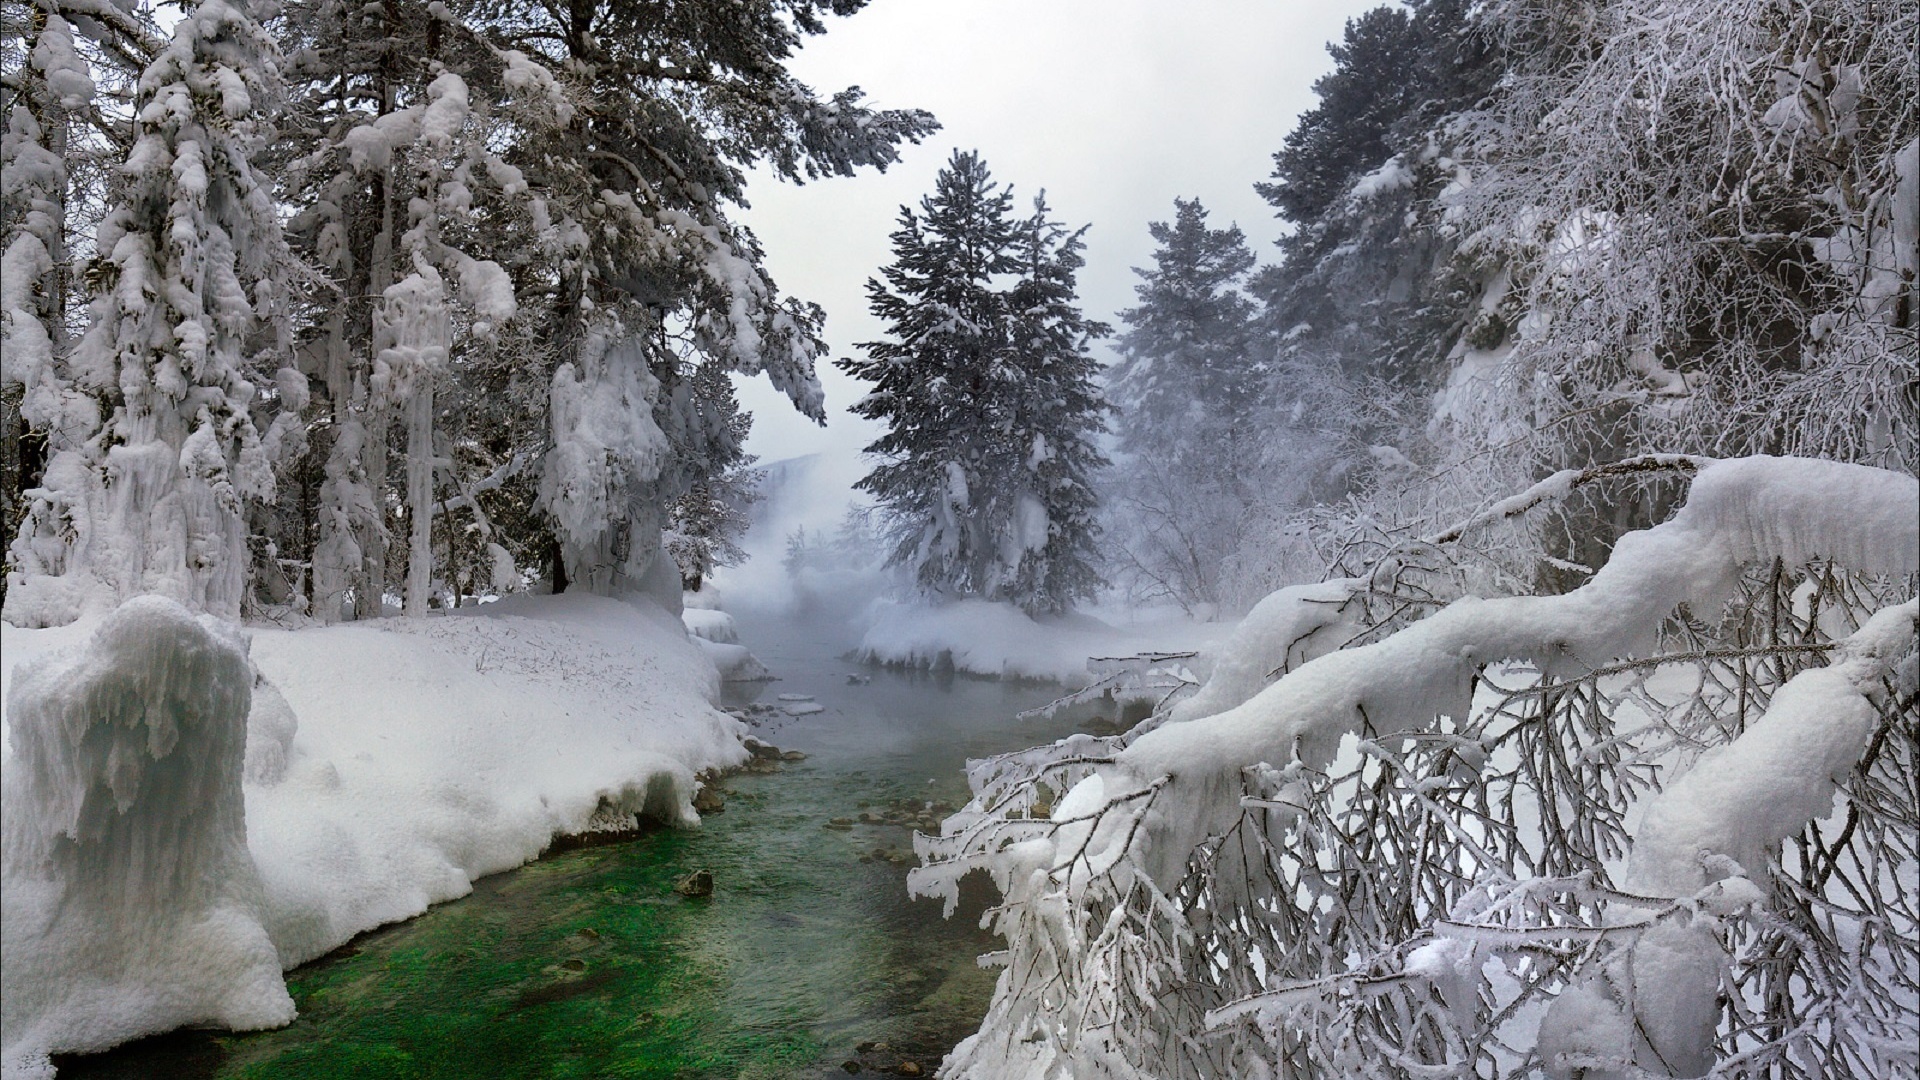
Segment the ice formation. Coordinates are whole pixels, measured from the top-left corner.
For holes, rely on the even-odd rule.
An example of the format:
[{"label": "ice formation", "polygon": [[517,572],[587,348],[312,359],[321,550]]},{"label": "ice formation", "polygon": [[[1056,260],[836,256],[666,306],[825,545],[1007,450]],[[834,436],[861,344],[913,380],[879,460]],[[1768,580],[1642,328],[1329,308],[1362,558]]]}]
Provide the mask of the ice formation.
[{"label": "ice formation", "polygon": [[264,927],[264,895],[247,844],[242,779],[253,677],[244,639],[232,627],[166,599],[148,596],[127,602],[103,622],[85,645],[29,660],[13,680],[7,710],[12,751],[4,765],[4,967],[0,969],[0,1034],[7,1080],[50,1074],[49,1052],[100,1050],[132,1038],[195,1022],[247,1030],[286,1023],[295,1011],[281,977],[281,963]]}]

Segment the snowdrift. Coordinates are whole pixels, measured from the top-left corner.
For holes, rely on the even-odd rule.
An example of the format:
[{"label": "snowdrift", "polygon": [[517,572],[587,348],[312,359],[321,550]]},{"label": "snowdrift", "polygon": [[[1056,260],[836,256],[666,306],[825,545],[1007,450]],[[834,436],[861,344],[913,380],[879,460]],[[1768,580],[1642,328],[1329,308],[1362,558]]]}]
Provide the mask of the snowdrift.
[{"label": "snowdrift", "polygon": [[[47,1074],[47,1053],[94,1049],[192,1022],[249,1028],[286,1022],[293,1012],[277,972],[322,954],[362,932],[467,893],[476,878],[529,862],[557,836],[636,826],[641,818],[691,826],[695,772],[744,760],[739,723],[712,707],[719,676],[676,617],[645,600],[531,596],[423,619],[389,619],[322,628],[251,630],[251,673],[244,636],[159,600],[139,600],[105,620],[44,631],[3,627],[6,674],[4,1064],[6,1080]],[[135,917],[119,918],[89,897],[98,864],[139,871],[116,896]],[[170,878],[141,867],[137,830],[166,832]],[[178,657],[190,654],[210,673],[182,675]],[[98,700],[124,703],[103,715]]]}]

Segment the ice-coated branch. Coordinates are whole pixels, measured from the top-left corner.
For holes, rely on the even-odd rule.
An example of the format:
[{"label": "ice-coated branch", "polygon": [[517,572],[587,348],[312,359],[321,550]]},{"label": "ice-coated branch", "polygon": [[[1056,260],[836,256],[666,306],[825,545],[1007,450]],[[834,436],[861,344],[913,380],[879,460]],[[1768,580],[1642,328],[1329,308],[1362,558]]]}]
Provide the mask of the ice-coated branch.
[{"label": "ice-coated branch", "polygon": [[[1777,689],[1765,714],[1737,739],[1705,756],[1649,804],[1627,863],[1623,884],[1627,892],[1657,899],[1704,897],[1710,890],[1758,900],[1762,894],[1746,875],[1761,873],[1779,844],[1832,810],[1833,796],[1865,751],[1881,721],[1875,702],[1898,662],[1912,653],[1920,623],[1920,599],[1884,608],[1838,646],[1828,667],[1805,670]],[[1572,1063],[1594,1054],[1635,1061],[1656,1076],[1701,1076],[1712,1064],[1722,974],[1727,958],[1711,924],[1670,918],[1651,926],[1611,963],[1555,1002],[1542,1026],[1540,1053],[1552,1076],[1574,1076]],[[1633,1032],[1624,1045],[1612,1044],[1609,1034]]]},{"label": "ice-coated branch", "polygon": [[1243,704],[1212,717],[1164,726],[1141,737],[1119,755],[1118,768],[1144,780],[1166,775],[1200,812],[1169,821],[1150,864],[1156,880],[1166,881],[1185,865],[1186,853],[1208,836],[1224,832],[1238,811],[1239,771],[1255,761],[1326,763],[1343,735],[1367,727],[1380,735],[1430,723],[1435,715],[1465,717],[1474,679],[1485,665],[1504,660],[1528,662],[1549,673],[1579,672],[1640,651],[1653,642],[1666,618],[1681,604],[1709,613],[1732,594],[1741,567],[1778,558],[1796,566],[1821,556],[1864,573],[1908,574],[1920,569],[1920,480],[1884,470],[1816,460],[1755,457],[1716,463],[1699,471],[1686,506],[1661,526],[1622,537],[1608,563],[1586,585],[1563,596],[1465,599],[1376,644],[1331,653],[1303,665]]},{"label": "ice-coated branch", "polygon": [[[1522,1075],[1557,1046],[1572,1065],[1696,1075],[1673,1038],[1638,1065],[1628,1022],[1607,1027],[1595,1001],[1623,1000],[1617,975],[1597,991],[1588,982],[1639,953],[1669,961],[1643,1005],[1683,1028],[1703,1016],[1711,1053],[1727,956],[1715,935],[1728,918],[1760,919],[1750,883],[1632,875],[1618,888],[1604,874],[1631,846],[1637,867],[1668,857],[1696,867],[1701,847],[1751,861],[1808,825],[1865,750],[1876,722],[1857,717],[1815,751],[1773,718],[1845,712],[1910,648],[1913,604],[1899,605],[1836,646],[1811,637],[1836,572],[1900,576],[1920,571],[1920,481],[1901,473],[1824,461],[1759,457],[1721,461],[1659,455],[1633,460],[1630,471],[1697,471],[1688,503],[1664,524],[1626,536],[1587,585],[1565,595],[1461,600],[1371,645],[1351,644],[1356,579],[1282,591],[1252,614],[1209,684],[1162,719],[1121,737],[1075,739],[973,765],[974,800],[936,836],[919,839],[914,891],[953,898],[964,873],[986,870],[1004,899],[986,918],[1007,941],[1002,980],[980,1034],[957,1049],[946,1068],[955,1077],[1136,1076],[1246,1076],[1299,1066],[1358,1075]],[[1628,809],[1665,769],[1671,798],[1731,784],[1741,796],[1701,819],[1653,807],[1635,839]],[[1773,620],[1773,636],[1653,650],[1663,635],[1713,625],[1730,599],[1729,618]],[[1796,592],[1743,593],[1751,567],[1825,565]],[[1565,494],[1583,473],[1564,473],[1480,514],[1481,523]],[[1781,1031],[1803,1032],[1815,1010],[1856,1009],[1824,989],[1783,1016]],[[1770,799],[1753,772],[1790,753],[1793,797]],[[1727,741],[1750,705],[1767,717],[1688,773],[1693,748]],[[1700,676],[1677,700],[1661,701],[1647,667]],[[1571,996],[1558,1030],[1524,1005]],[[1540,682],[1506,690],[1485,678],[1493,665]],[[1499,955],[1508,983],[1490,984],[1481,968]],[[1347,736],[1359,736],[1360,753],[1335,756]],[[1832,665],[1788,679],[1827,653]],[[1875,1013],[1876,1032],[1906,1030]]]}]

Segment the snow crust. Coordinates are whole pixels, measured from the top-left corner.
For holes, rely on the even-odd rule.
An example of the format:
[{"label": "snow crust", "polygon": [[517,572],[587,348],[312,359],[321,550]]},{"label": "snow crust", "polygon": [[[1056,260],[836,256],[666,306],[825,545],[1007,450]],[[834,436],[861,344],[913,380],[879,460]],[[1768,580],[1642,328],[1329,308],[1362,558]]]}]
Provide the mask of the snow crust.
[{"label": "snow crust", "polygon": [[[523,596],[427,618],[394,618],[325,627],[251,630],[252,668],[240,633],[157,599],[135,601],[108,618],[46,631],[2,626],[7,679],[5,999],[5,1078],[44,1075],[45,1053],[95,1049],[190,1022],[250,1028],[287,1022],[293,1015],[278,972],[329,951],[362,932],[467,893],[476,878],[529,862],[558,835],[636,826],[642,818],[693,826],[694,773],[745,760],[740,723],[713,708],[719,673],[676,616],[645,600],[569,595]],[[148,892],[122,910],[66,903],[46,861],[65,849],[83,853],[98,820],[159,833],[157,813],[186,804],[201,816],[168,834],[159,868],[200,881],[208,897],[191,903]],[[140,677],[167,701],[221,703],[218,730],[176,708],[174,754],[167,756],[156,713],[152,739],[119,737],[114,756],[85,764],[58,757],[59,734],[85,721],[103,686],[135,685]],[[99,791],[75,819],[72,796],[18,778],[53,762],[70,786],[89,782]],[[148,788],[172,775],[192,776],[198,794],[153,804]],[[151,780],[117,804],[116,778],[130,768]],[[111,645],[69,660],[63,650],[96,634]],[[63,842],[61,829],[78,820],[81,838]],[[108,971],[119,981],[103,989],[94,973]]]}]

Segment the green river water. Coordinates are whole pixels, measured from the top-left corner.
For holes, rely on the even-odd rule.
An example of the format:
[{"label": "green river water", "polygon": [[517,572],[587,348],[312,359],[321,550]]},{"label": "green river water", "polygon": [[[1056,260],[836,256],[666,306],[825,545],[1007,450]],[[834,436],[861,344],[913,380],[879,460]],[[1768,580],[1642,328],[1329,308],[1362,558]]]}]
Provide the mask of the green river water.
[{"label": "green river water", "polygon": [[[826,829],[827,820],[906,803],[964,801],[963,760],[1058,737],[1075,726],[1071,721],[1021,721],[1013,714],[1051,698],[1051,688],[863,669],[838,658],[844,642],[805,624],[743,621],[743,639],[778,677],[759,697],[808,693],[826,708],[816,715],[758,721],[756,735],[809,757],[763,775],[740,774],[723,781],[727,807],[693,830],[659,830],[626,842],[563,852],[478,883],[471,895],[365,936],[287,976],[300,1016],[290,1027],[263,1033],[176,1032],[104,1054],[58,1060],[62,1078],[226,1080],[549,1078],[553,1080],[750,1080],[894,1073],[910,1061],[930,1076],[944,1052],[978,1024],[993,982],[973,958],[996,944],[976,926],[981,897],[953,920],[942,920],[937,902],[909,900],[904,884],[912,849],[907,828],[889,825]],[[713,872],[714,895],[696,900],[674,893],[673,883],[696,868]]]}]

